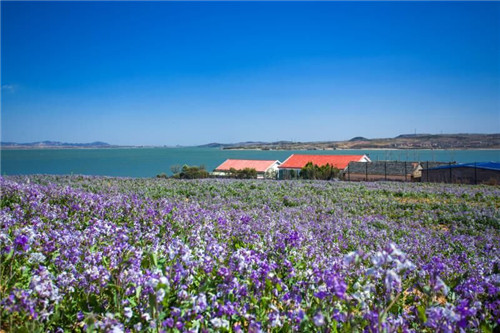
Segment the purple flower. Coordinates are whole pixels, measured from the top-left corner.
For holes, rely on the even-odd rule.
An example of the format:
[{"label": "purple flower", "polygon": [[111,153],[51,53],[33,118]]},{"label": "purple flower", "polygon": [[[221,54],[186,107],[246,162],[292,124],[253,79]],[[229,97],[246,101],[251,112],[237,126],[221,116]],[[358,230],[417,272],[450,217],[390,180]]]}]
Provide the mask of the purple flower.
[{"label": "purple flower", "polygon": [[385,279],[384,281],[387,292],[390,293],[393,291],[395,291],[399,292],[401,288],[401,278],[396,272],[392,270],[388,270],[386,273]]},{"label": "purple flower", "polygon": [[22,249],[22,251],[26,252],[29,248],[29,238],[25,235],[20,235],[18,236],[17,236],[14,242],[14,243],[17,247]]},{"label": "purple flower", "polygon": [[319,327],[324,325],[325,323],[325,319],[322,313],[323,312],[319,312],[313,317],[313,321],[315,325]]},{"label": "purple flower", "polygon": [[[215,180],[191,181],[90,177],[41,176],[17,177],[0,177],[0,226],[0,249],[3,258],[14,258],[12,280],[6,286],[0,303],[7,318],[29,318],[42,330],[71,330],[73,324],[52,316],[59,303],[77,302],[82,308],[69,308],[68,318],[94,321],[94,329],[111,332],[161,329],[169,331],[245,330],[251,332],[268,332],[280,327],[292,331],[304,330],[305,313],[311,314],[309,322],[319,330],[332,331],[336,321],[337,328],[355,327],[362,331],[475,331],[484,323],[492,327],[500,318],[498,296],[500,285],[498,247],[500,236],[494,225],[499,189],[494,187],[454,186],[439,184],[292,182]],[[391,303],[404,286],[411,287],[403,294],[406,299]],[[448,290],[443,278],[453,289],[453,296],[443,297]],[[283,204],[285,194],[292,205]],[[327,307],[329,315],[319,312]]]},{"label": "purple flower", "polygon": [[170,328],[173,328],[175,323],[174,322],[173,318],[168,318],[163,322],[163,326],[166,326]]}]

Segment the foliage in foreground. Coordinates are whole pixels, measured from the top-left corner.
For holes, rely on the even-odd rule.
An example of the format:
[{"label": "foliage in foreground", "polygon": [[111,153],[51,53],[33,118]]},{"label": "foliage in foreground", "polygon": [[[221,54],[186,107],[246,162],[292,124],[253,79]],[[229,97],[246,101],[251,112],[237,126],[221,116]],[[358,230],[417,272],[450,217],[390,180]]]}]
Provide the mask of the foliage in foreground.
[{"label": "foliage in foreground", "polygon": [[179,180],[33,176],[1,178],[0,288],[2,329],[33,331],[61,330],[144,331],[321,331],[405,331],[412,332],[493,331],[500,323],[500,224],[499,220],[500,192],[498,187],[460,186],[432,184],[367,183],[363,184],[295,181],[267,182],[227,180]]}]

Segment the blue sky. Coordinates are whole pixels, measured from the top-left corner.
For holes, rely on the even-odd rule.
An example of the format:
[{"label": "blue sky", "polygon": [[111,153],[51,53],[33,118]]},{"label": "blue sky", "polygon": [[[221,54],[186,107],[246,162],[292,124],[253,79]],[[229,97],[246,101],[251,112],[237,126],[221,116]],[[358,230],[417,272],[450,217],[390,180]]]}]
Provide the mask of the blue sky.
[{"label": "blue sky", "polygon": [[219,142],[294,140],[299,141],[341,140],[359,136],[373,138],[394,136],[404,133],[500,133],[500,2],[253,2],[1,2],[1,141],[27,142],[45,140],[72,142],[106,141],[113,144],[152,145],[188,145]]}]

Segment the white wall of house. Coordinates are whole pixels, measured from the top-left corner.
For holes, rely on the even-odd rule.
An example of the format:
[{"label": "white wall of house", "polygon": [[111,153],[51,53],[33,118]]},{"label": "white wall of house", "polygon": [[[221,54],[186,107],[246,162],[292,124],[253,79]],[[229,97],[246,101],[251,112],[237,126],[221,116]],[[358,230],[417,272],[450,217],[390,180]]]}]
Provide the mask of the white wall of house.
[{"label": "white wall of house", "polygon": [[[262,177],[263,178],[276,179],[278,175],[278,170],[279,172],[278,166],[282,163],[278,161],[276,161],[269,167],[268,167]],[[258,177],[259,179],[259,174]]]},{"label": "white wall of house", "polygon": [[359,162],[371,162],[371,160],[367,155],[363,155],[363,156]]},{"label": "white wall of house", "polygon": [[225,176],[229,175],[229,172],[227,171],[228,172],[224,171],[220,171],[216,170],[218,171],[214,171],[213,170],[212,175],[217,176]]}]

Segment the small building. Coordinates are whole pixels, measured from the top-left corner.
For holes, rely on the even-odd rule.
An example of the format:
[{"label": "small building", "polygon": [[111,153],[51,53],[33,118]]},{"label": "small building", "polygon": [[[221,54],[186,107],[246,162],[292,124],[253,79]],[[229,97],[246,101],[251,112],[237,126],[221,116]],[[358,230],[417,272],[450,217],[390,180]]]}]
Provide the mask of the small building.
[{"label": "small building", "polygon": [[500,163],[496,162],[482,162],[478,163],[469,163],[444,165],[432,168],[424,169],[422,171],[422,182],[432,182],[466,184],[485,184],[496,185],[500,184]]},{"label": "small building", "polygon": [[445,162],[427,161],[422,161],[424,162],[420,162],[421,167],[415,174],[415,181],[422,181],[422,171],[425,169],[429,169],[438,167],[443,166],[447,166],[456,164],[456,162],[455,161],[451,162]]},{"label": "small building", "polygon": [[355,162],[350,162],[344,173],[344,180],[351,181],[378,181],[382,180],[391,181],[416,181],[420,178],[422,167],[419,162],[393,161],[378,161],[369,163]]},{"label": "small building", "polygon": [[279,166],[279,179],[286,179],[297,178],[301,169],[307,165],[310,161],[313,165],[322,166],[328,164],[340,170],[344,170],[350,162],[371,162],[367,155],[311,155],[293,154]]},{"label": "small building", "polygon": [[257,178],[260,179],[268,178],[271,179],[276,179],[278,172],[278,166],[282,163],[277,160],[249,160],[231,159],[227,159],[212,172],[212,175],[217,176],[226,177],[230,175],[230,170],[233,169],[238,170],[242,170],[246,168],[255,169],[257,172]]}]

